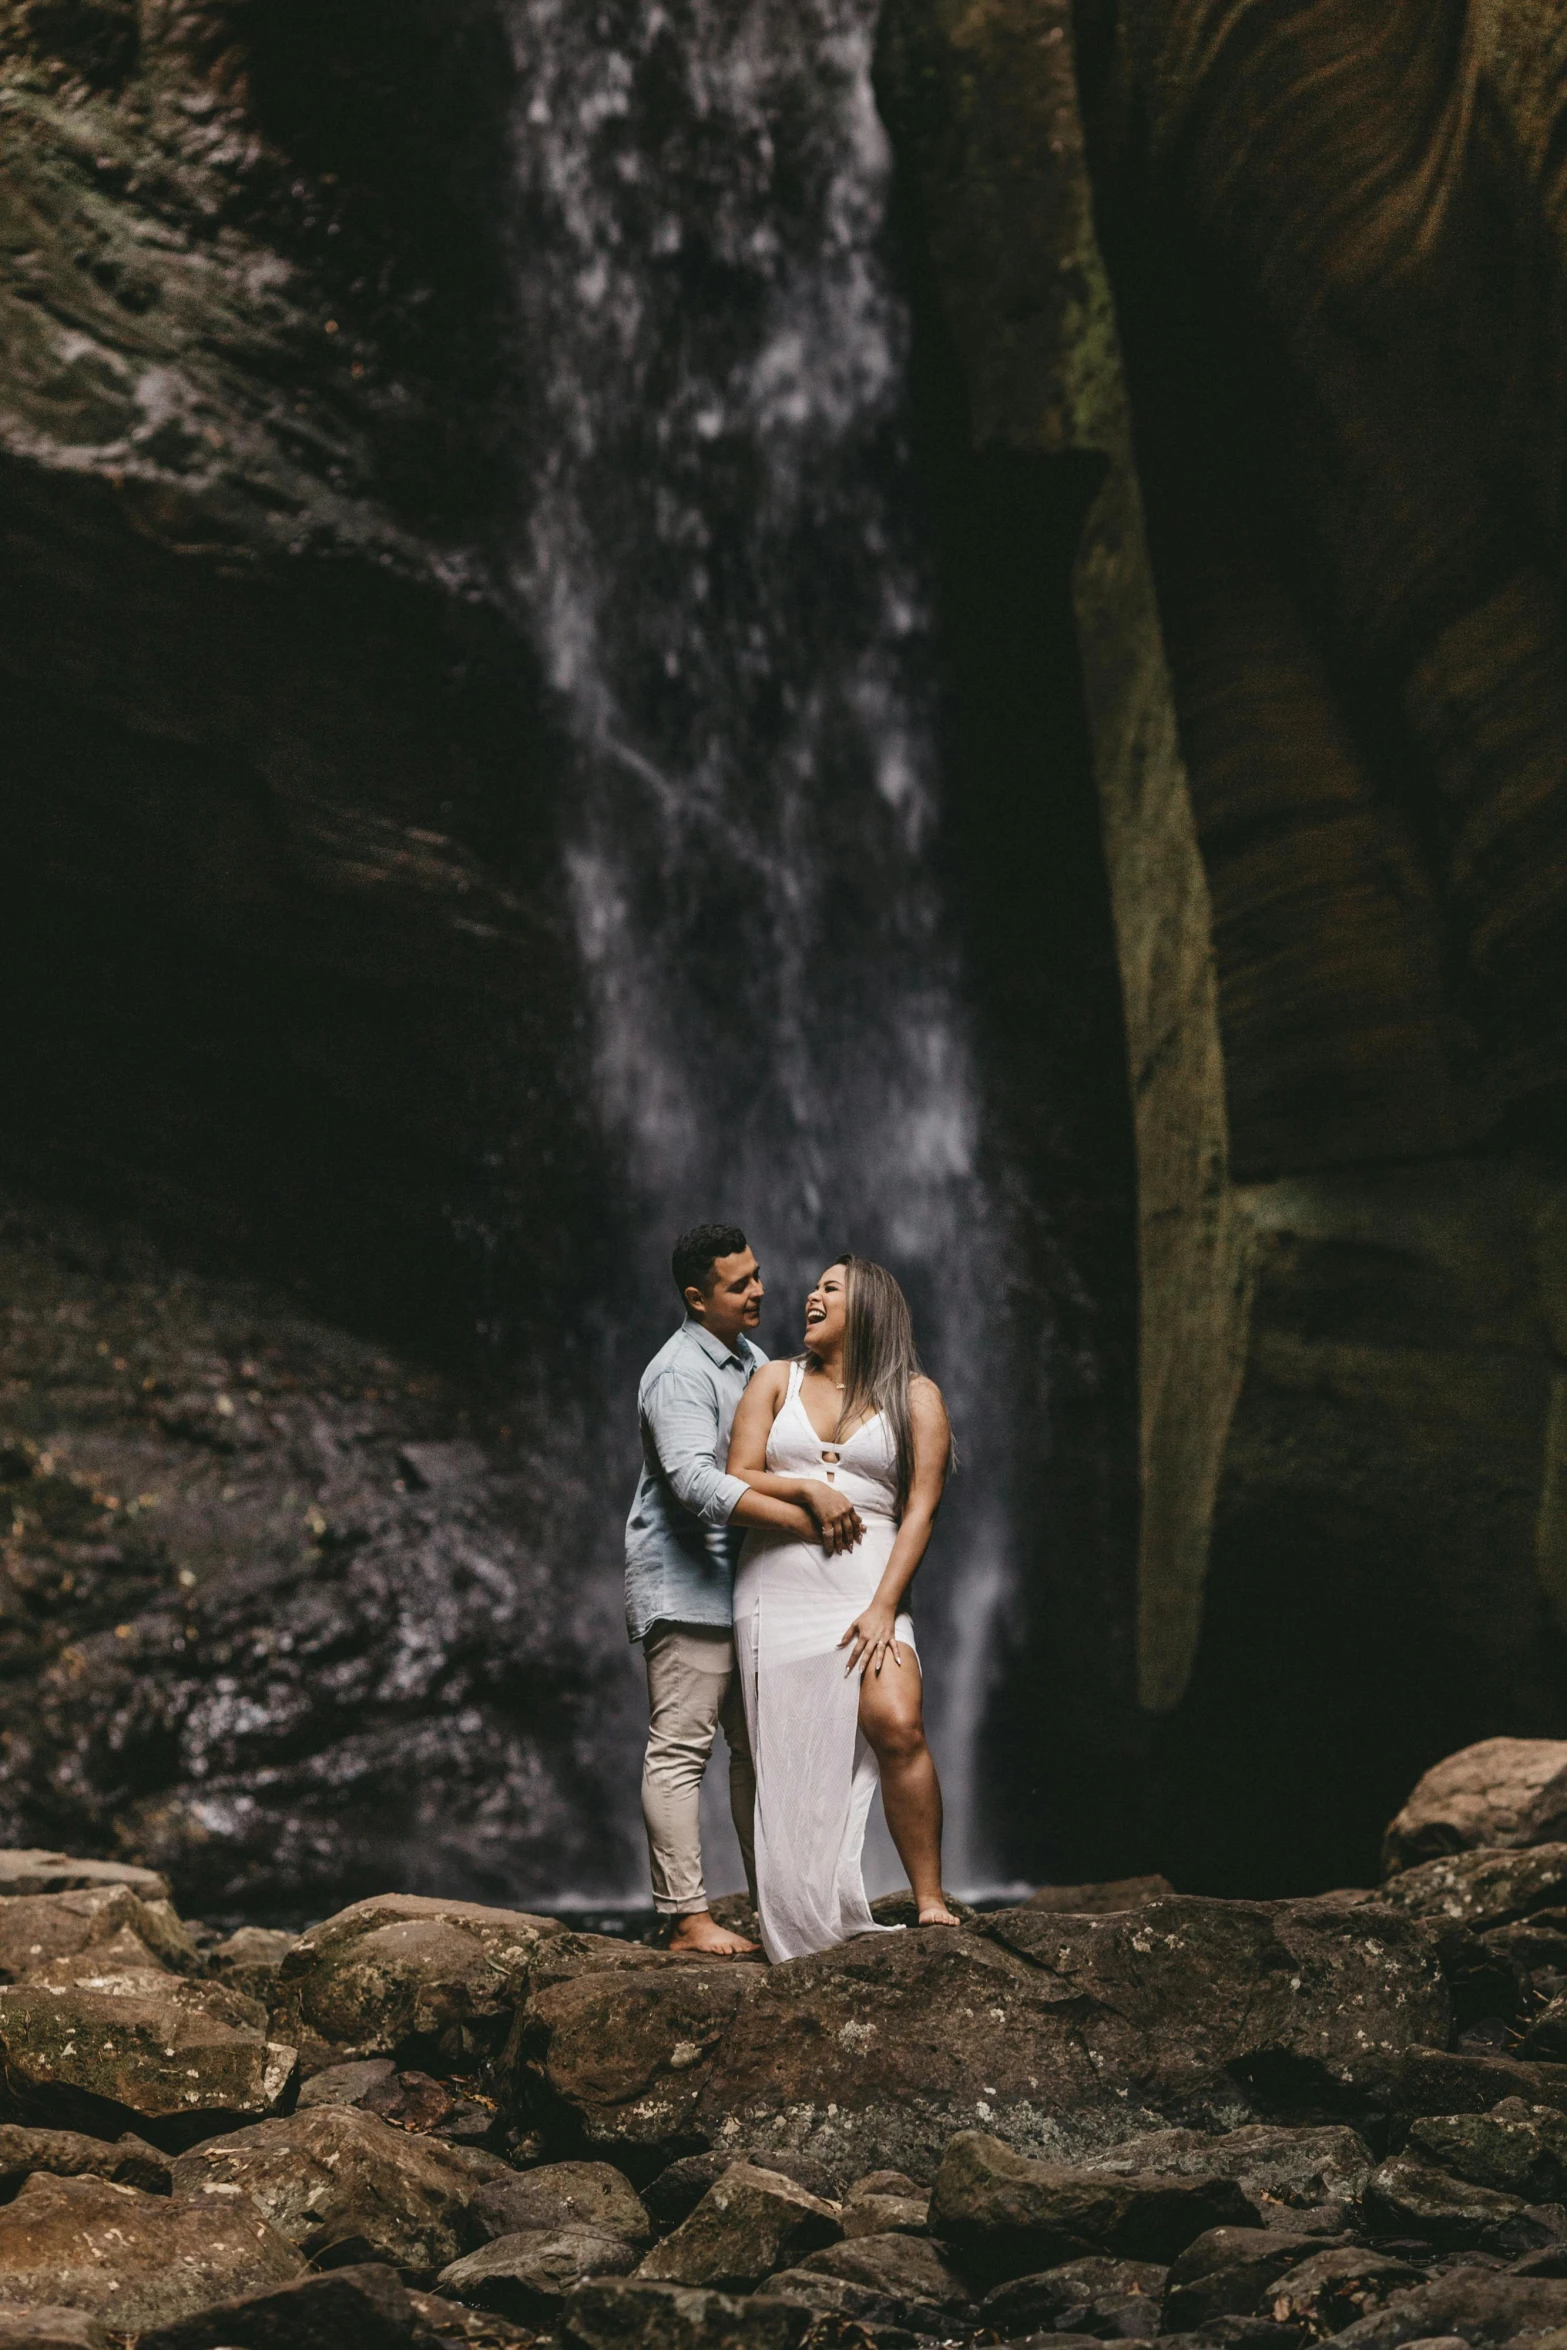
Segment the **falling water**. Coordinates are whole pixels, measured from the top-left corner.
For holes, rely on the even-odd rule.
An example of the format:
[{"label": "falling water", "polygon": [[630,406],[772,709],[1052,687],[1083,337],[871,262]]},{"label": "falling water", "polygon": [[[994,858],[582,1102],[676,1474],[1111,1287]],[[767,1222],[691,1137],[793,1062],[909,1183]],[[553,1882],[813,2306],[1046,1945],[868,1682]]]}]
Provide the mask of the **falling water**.
[{"label": "falling water", "polygon": [[[824,1261],[846,1245],[891,1263],[909,1288],[926,1359],[946,1390],[966,1466],[919,1588],[936,1740],[949,1800],[949,1880],[973,1884],[985,1867],[974,1759],[996,1616],[1005,1599],[1003,1415],[994,1389],[997,1222],[978,1171],[979,1111],[942,864],[929,611],[903,425],[907,321],[886,253],[889,158],[869,83],[875,0],[510,0],[516,64],[518,370],[529,471],[513,577],[569,740],[565,867],[594,1021],[596,1095],[655,1285],[673,1229],[707,1215],[736,1216],[763,1253],[773,1293],[765,1337],[776,1352],[796,1346],[800,1297]],[[662,1287],[649,1291],[648,1329],[672,1318]]]}]

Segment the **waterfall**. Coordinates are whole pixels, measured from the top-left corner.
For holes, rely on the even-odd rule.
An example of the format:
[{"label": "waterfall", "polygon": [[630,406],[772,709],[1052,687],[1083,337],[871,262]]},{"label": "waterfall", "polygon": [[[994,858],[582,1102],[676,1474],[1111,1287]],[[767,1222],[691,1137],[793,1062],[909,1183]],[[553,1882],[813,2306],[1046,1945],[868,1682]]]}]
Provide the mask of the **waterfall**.
[{"label": "waterfall", "polygon": [[[908,323],[886,250],[890,162],[870,85],[875,0],[509,0],[517,69],[517,375],[527,475],[512,553],[514,585],[566,738],[563,862],[592,1014],[593,1090],[639,1236],[636,1316],[655,1344],[675,1318],[665,1267],[672,1232],[709,1215],[740,1220],[765,1263],[769,1351],[796,1349],[804,1290],[840,1247],[883,1258],[906,1283],[927,1363],[946,1391],[964,1463],[917,1590],[932,1728],[949,1800],[948,1882],[973,1885],[986,1870],[975,1751],[1007,1579],[1005,1401],[998,1372],[1003,1233],[981,1174],[981,1121],[953,914],[943,888],[932,625],[904,420]],[[606,1497],[605,1559],[615,1552],[625,1495]]]}]

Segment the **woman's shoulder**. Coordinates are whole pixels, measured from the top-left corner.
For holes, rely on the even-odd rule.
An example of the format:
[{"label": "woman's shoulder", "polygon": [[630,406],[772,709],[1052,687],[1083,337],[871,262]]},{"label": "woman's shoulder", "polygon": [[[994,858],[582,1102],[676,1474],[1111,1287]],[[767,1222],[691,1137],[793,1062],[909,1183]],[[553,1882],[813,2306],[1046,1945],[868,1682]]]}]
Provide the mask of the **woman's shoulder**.
[{"label": "woman's shoulder", "polygon": [[748,1385],[748,1392],[758,1392],[767,1397],[781,1397],[786,1393],[792,1367],[792,1358],[775,1358],[757,1367]]},{"label": "woman's shoulder", "polygon": [[943,1395],[937,1383],[924,1373],[918,1373],[911,1377],[909,1384],[909,1402],[912,1415],[918,1420],[922,1419],[933,1423],[946,1420],[947,1414]]}]

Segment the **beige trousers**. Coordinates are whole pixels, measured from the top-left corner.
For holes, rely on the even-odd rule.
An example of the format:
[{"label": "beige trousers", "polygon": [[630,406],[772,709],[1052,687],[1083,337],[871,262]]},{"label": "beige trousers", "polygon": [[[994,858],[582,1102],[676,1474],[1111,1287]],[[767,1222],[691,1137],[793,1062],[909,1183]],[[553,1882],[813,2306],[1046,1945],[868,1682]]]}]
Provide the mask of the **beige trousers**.
[{"label": "beige trousers", "polygon": [[730,1807],[753,1899],[755,1890],[753,1835],[755,1779],[731,1632],[725,1627],[658,1623],[649,1630],[643,1642],[648,1684],[650,1721],[642,1784],[643,1813],[648,1837],[654,1907],[663,1915],[684,1915],[707,1910],[700,1843],[700,1789],[717,1727],[722,1726],[729,1753]]}]

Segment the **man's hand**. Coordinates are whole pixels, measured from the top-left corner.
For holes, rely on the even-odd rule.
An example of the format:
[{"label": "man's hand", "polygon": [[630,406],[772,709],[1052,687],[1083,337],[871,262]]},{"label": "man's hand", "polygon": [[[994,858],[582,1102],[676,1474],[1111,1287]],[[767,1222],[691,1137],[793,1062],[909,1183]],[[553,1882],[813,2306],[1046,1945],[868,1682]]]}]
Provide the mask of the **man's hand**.
[{"label": "man's hand", "polygon": [[864,1525],[857,1510],[845,1495],[820,1482],[806,1481],[802,1491],[802,1499],[814,1518],[820,1533],[824,1552],[829,1555],[848,1551],[864,1537]]}]

